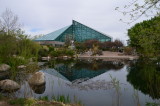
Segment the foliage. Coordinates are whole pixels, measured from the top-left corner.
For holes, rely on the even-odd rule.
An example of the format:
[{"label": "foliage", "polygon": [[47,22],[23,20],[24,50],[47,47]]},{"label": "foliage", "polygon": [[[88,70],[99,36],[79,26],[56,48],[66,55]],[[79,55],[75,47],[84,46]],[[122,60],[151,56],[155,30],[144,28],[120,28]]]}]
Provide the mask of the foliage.
[{"label": "foliage", "polygon": [[95,40],[88,40],[86,41],[81,43],[77,43],[76,41],[75,45],[76,49],[77,49],[78,53],[84,53],[82,52],[86,51],[90,49],[93,49],[93,52],[95,48],[98,48],[100,50],[111,50],[112,52],[112,50],[116,51],[120,51],[118,50],[124,46],[122,42],[120,40],[116,40],[113,42],[107,41],[109,42],[102,42]]},{"label": "foliage", "polygon": [[52,51],[50,54],[51,56],[56,57],[61,56],[61,53],[58,51]]},{"label": "foliage", "polygon": [[84,42],[85,47],[88,49],[94,48],[92,47],[94,46],[99,46],[100,44],[101,43],[97,40],[88,40]]},{"label": "foliage", "polygon": [[83,53],[86,49],[86,48],[84,44],[85,43],[78,42],[73,43],[75,44],[75,46],[77,53]]},{"label": "foliage", "polygon": [[84,53],[82,52],[86,51],[90,49],[93,49],[93,52],[96,47],[98,50],[107,50],[116,51],[120,51],[118,50],[124,46],[122,42],[123,41],[117,40],[116,40],[113,42],[107,41],[109,42],[101,42],[97,40],[88,40],[82,43],[75,43],[76,48],[79,54],[80,53]]},{"label": "foliage", "polygon": [[[48,56],[49,52],[49,48],[46,46],[41,46],[40,50],[39,50],[38,54],[40,57],[44,57]],[[51,51],[50,50],[50,52],[51,52]]]},{"label": "foliage", "polygon": [[27,36],[23,38],[24,39],[19,40],[18,45],[18,52],[17,50],[18,54],[18,55],[28,58],[36,56],[38,56],[39,49],[41,48],[40,45],[35,42],[34,42],[27,38]]},{"label": "foliage", "polygon": [[56,50],[54,49],[56,48],[52,46],[48,46],[49,50],[49,52]]},{"label": "foliage", "polygon": [[66,50],[65,51],[65,55],[73,57],[72,56],[76,53],[72,50],[68,49]]},{"label": "foliage", "polygon": [[71,103],[71,101],[69,97],[70,96],[66,96],[60,95],[56,97],[54,96],[52,97],[54,101],[66,103]]},{"label": "foliage", "polygon": [[146,106],[159,106],[160,104],[156,103],[148,102],[147,101]]},{"label": "foliage", "polygon": [[137,52],[141,53],[143,56],[147,57],[151,57],[158,56],[160,53],[160,29],[159,31],[160,25],[160,15],[159,17],[155,17],[150,20],[144,21],[140,23],[137,24],[130,29],[128,31],[128,35],[130,39],[130,43],[129,45],[136,48]]},{"label": "foliage", "polygon": [[2,12],[2,17],[0,19],[0,63],[9,63],[11,66],[18,67],[13,65],[19,65],[20,63],[22,64],[27,62],[29,58],[34,57],[38,57],[38,52],[40,48],[40,45],[36,43],[29,39],[27,35],[24,35],[22,30],[21,30],[19,25],[18,18],[11,10],[7,9],[6,10],[3,14]]},{"label": "foliage", "polygon": [[117,49],[124,46],[122,42],[123,41],[121,41],[117,39],[113,42],[114,47],[118,48]]},{"label": "foliage", "polygon": [[54,57],[65,56],[69,56],[73,57],[75,53],[74,50],[70,49],[67,49],[63,48],[61,49],[57,49],[53,51],[50,52],[50,55]]},{"label": "foliage", "polygon": [[40,48],[40,45],[32,41],[25,36],[27,35],[20,35],[24,37],[22,38],[21,39],[16,36],[10,35],[11,34],[7,34],[4,32],[2,33],[0,33],[0,60],[2,64],[2,62],[5,63],[9,61],[9,59],[13,58],[17,58],[21,57],[25,59],[24,60],[28,59],[32,57],[38,57],[38,52]]},{"label": "foliage", "polygon": [[137,61],[129,67],[128,68],[129,75],[128,73],[127,77],[127,81],[134,86],[135,89],[139,90],[145,94],[147,94],[153,98],[154,99],[159,99],[160,97],[160,91],[159,93],[160,85],[160,74],[159,69],[160,71],[160,66],[156,63],[158,63],[158,61],[154,61],[143,59],[141,59]]},{"label": "foliage", "polygon": [[96,54],[101,55],[102,55],[102,51],[100,49],[99,51],[99,46],[97,45],[93,45],[93,50],[92,48],[93,54],[91,55],[98,55]]},{"label": "foliage", "polygon": [[48,101],[49,101],[48,96],[42,96],[44,97],[39,97],[39,100]]},{"label": "foliage", "polygon": [[9,100],[9,104],[14,105],[26,106],[30,106],[34,104],[35,103],[37,102],[33,99],[29,99],[21,98],[17,98],[19,99],[15,99]]},{"label": "foliage", "polygon": [[124,47],[124,54],[126,55],[130,55],[134,54],[134,49],[131,47]]},{"label": "foliage", "polygon": [[11,56],[16,53],[17,45],[17,40],[16,42],[17,39],[11,35],[7,35],[6,33],[2,32],[0,34],[0,58],[2,62],[4,58],[5,59],[7,60],[10,56]]}]

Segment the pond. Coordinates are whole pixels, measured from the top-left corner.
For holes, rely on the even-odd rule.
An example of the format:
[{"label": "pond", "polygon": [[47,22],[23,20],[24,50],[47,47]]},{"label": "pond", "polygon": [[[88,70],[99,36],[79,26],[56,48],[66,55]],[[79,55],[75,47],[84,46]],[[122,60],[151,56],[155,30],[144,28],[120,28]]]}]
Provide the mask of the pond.
[{"label": "pond", "polygon": [[142,106],[151,103],[160,103],[160,63],[156,61],[132,60],[133,61],[125,60],[99,59],[81,59],[75,60],[69,59],[71,60],[55,60],[47,62],[43,68],[39,71],[44,72],[45,76],[46,83],[44,85],[36,87],[32,87],[28,84],[27,79],[32,74],[27,74],[23,73],[23,72],[17,75],[16,79],[21,85],[21,89],[15,92],[11,93],[2,93],[5,95],[9,95],[13,97],[31,97],[38,98],[47,96],[50,100],[62,96],[68,98],[73,103],[80,103],[86,106],[111,106],[111,105],[115,106],[119,105],[126,106],[131,106],[140,105]]}]

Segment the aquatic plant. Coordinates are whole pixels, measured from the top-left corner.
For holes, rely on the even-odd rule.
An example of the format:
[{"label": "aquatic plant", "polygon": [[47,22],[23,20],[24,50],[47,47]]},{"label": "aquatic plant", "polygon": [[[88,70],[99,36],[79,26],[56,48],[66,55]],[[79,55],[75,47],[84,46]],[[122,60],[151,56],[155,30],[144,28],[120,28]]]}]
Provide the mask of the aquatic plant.
[{"label": "aquatic plant", "polygon": [[52,97],[53,101],[61,102],[66,103],[71,103],[71,101],[68,94],[68,96],[61,95],[55,96],[53,95]]},{"label": "aquatic plant", "polygon": [[116,93],[117,101],[115,102],[117,106],[121,105],[120,104],[120,100],[121,90],[119,79],[118,81],[115,77],[114,79],[111,74],[109,74],[111,79],[112,85],[113,83],[113,88],[115,88]]},{"label": "aquatic plant", "polygon": [[44,97],[39,97],[39,99],[37,100],[49,101],[48,96],[42,96]]},{"label": "aquatic plant", "polygon": [[147,106],[160,106],[160,104],[158,103],[151,102],[147,102],[146,105]]}]

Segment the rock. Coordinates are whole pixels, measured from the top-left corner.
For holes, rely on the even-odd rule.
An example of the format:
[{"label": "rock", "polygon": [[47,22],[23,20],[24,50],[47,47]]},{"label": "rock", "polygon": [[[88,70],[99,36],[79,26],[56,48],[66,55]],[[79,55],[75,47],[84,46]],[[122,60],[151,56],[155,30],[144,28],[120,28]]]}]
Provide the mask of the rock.
[{"label": "rock", "polygon": [[42,60],[47,60],[48,61],[52,58],[49,56],[47,57],[42,57]]},{"label": "rock", "polygon": [[32,85],[41,85],[45,83],[45,76],[43,72],[36,72],[36,73],[32,75],[32,76],[28,81],[29,84]]},{"label": "rock", "polygon": [[11,67],[9,65],[5,64],[1,64],[0,67],[0,72],[3,71],[8,71]]},{"label": "rock", "polygon": [[0,88],[5,91],[14,91],[20,89],[20,85],[14,81],[8,79],[0,81]]},{"label": "rock", "polygon": [[21,65],[16,68],[20,69],[25,69],[27,67],[25,65]]}]

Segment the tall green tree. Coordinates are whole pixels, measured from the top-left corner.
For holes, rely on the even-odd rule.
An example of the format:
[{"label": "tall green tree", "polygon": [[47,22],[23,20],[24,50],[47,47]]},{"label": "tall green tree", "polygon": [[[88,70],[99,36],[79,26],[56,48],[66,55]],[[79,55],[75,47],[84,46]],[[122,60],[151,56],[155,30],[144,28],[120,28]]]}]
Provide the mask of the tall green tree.
[{"label": "tall green tree", "polygon": [[130,29],[128,31],[128,35],[130,39],[130,41],[129,45],[135,48],[136,48],[137,52],[138,52],[144,56],[147,57],[155,57],[159,56],[160,52],[160,29],[159,31],[160,27],[160,16],[156,17],[155,17],[150,20],[147,20],[137,24]]}]

